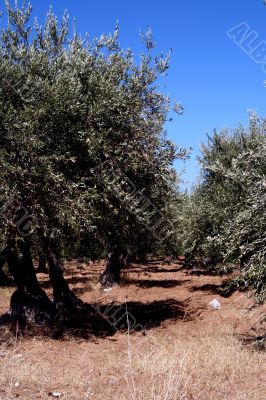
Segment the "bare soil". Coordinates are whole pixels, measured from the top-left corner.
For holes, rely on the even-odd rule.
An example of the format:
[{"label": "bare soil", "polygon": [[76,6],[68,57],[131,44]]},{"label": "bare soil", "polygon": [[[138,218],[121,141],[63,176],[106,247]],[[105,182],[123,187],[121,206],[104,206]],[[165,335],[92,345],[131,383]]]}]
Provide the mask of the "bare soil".
[{"label": "bare soil", "polygon": [[[262,306],[250,309],[254,302],[253,293],[237,291],[225,298],[218,290],[230,276],[210,276],[199,270],[183,270],[180,264],[167,264],[156,262],[140,265],[133,264],[123,272],[122,284],[109,291],[103,291],[98,284],[99,276],[103,268],[103,262],[90,264],[66,263],[66,277],[75,293],[87,304],[74,320],[67,322],[68,327],[58,332],[58,336],[33,334],[31,330],[22,337],[14,337],[4,328],[0,328],[0,400],[9,400],[17,398],[24,400],[57,398],[79,400],[87,399],[144,400],[266,400],[266,352],[254,345],[254,337],[265,334],[266,326],[262,322],[266,309]],[[0,288],[0,314],[8,309],[9,299],[13,288]],[[44,289],[51,293],[47,275],[38,274]],[[215,298],[222,304],[220,310],[215,310],[207,304]]]}]

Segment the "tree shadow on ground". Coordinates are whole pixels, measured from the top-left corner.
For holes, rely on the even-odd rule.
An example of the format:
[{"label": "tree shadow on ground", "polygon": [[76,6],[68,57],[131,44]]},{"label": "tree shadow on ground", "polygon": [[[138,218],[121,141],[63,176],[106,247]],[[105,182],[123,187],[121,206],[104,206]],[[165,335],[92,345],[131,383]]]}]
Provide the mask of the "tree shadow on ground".
[{"label": "tree shadow on ground", "polygon": [[190,288],[190,291],[203,291],[208,292],[211,294],[217,294],[223,297],[228,298],[236,291],[241,289],[230,284],[231,280],[227,280],[220,284],[205,284],[201,286],[194,286]]},{"label": "tree shadow on ground", "polygon": [[226,273],[224,272],[218,272],[217,270],[213,269],[208,269],[210,270],[205,269],[201,269],[201,268],[194,269],[186,267],[183,267],[179,270],[182,270],[188,274],[192,275],[201,276],[219,276],[226,275]]},{"label": "tree shadow on ground", "polygon": [[[44,324],[31,324],[19,326],[8,318],[7,321],[1,320],[0,329],[7,327],[7,331],[10,336],[9,343],[14,342],[14,337],[25,337],[29,338],[36,337],[49,337],[54,339],[69,340],[96,340],[99,338],[111,338],[118,332],[127,333],[129,329],[131,334],[139,332],[145,333],[146,331],[159,326],[165,321],[187,321],[192,319],[192,314],[187,313],[185,309],[185,304],[173,299],[154,301],[150,303],[130,302],[121,304],[117,303],[103,304],[99,303],[93,304],[83,303],[73,315],[63,322],[58,322],[51,325]],[[0,331],[0,342],[2,336]]]},{"label": "tree shadow on ground", "polygon": [[181,285],[190,280],[151,280],[131,279],[127,279],[129,280],[124,282],[124,285],[133,285],[137,286],[141,288],[151,288],[155,287],[168,288],[172,288]]},{"label": "tree shadow on ground", "polygon": [[261,335],[254,335],[246,334],[238,335],[238,339],[240,340],[242,344],[247,346],[253,350],[266,352],[266,335],[265,333]]},{"label": "tree shadow on ground", "polygon": [[90,277],[86,276],[80,276],[70,277],[66,276],[65,278],[66,280],[69,285],[73,285],[81,283],[88,283],[90,281]]},{"label": "tree shadow on ground", "polygon": [[178,272],[180,271],[180,267],[176,269],[176,265],[174,268],[169,267],[168,269],[166,268],[151,266],[149,267],[143,267],[137,268],[127,269],[128,272],[137,273],[173,273]]},{"label": "tree shadow on ground", "polygon": [[2,271],[0,271],[0,287],[11,287],[15,286],[15,282],[14,281],[11,277],[10,274],[7,274]]},{"label": "tree shadow on ground", "polygon": [[74,287],[72,290],[73,293],[78,297],[80,297],[86,293],[87,293],[94,290],[93,289],[93,288],[89,281],[88,284],[86,286],[82,287]]},{"label": "tree shadow on ground", "polygon": [[[81,284],[85,284],[90,282],[90,278],[87,276],[79,276],[71,277],[65,276],[65,279],[69,285]],[[48,280],[40,280],[41,287],[44,289],[51,288],[51,284],[49,278],[46,279]]]},{"label": "tree shadow on ground", "polygon": [[162,322],[169,320],[186,320],[190,317],[186,313],[184,303],[172,299],[161,301],[154,301],[150,303],[132,302],[121,304],[114,303],[108,304],[93,304],[95,305],[84,304],[80,310],[72,319],[67,322],[66,327],[69,335],[74,338],[79,338],[88,339],[92,337],[99,337],[104,338],[109,336],[113,336],[116,332],[127,332],[129,328],[132,333],[151,329],[160,326]]}]

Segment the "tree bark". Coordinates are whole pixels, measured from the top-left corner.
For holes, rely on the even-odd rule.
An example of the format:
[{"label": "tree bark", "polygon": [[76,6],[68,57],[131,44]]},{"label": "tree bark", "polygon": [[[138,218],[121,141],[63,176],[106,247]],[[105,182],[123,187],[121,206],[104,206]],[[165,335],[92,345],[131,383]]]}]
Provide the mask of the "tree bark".
[{"label": "tree bark", "polygon": [[39,251],[38,267],[36,271],[36,273],[48,273],[48,270],[46,266],[46,258],[44,254],[40,252]]},{"label": "tree bark", "polygon": [[114,247],[110,253],[108,255],[107,262],[105,270],[101,276],[100,280],[103,287],[108,288],[120,283],[120,279],[121,269],[125,266],[124,259],[121,255],[122,255],[122,252],[119,247]]},{"label": "tree bark", "polygon": [[8,252],[7,261],[17,287],[16,291],[11,295],[10,307],[12,319],[24,323],[36,323],[49,322],[53,319],[55,312],[54,306],[43,289],[42,290],[37,279],[31,256],[30,245],[30,241],[27,239],[19,238],[16,242],[16,238],[12,238],[8,244]]},{"label": "tree bark", "polygon": [[5,264],[7,261],[8,254],[8,250],[6,247],[0,254],[0,286],[4,286],[9,285],[15,282],[11,279],[4,273],[3,268]]},{"label": "tree bark", "polygon": [[50,242],[46,240],[46,253],[48,262],[50,282],[51,282],[53,289],[53,299],[55,306],[57,310],[57,317],[61,319],[65,319],[65,317],[75,310],[76,306],[82,304],[82,301],[76,297],[74,293],[71,291],[67,282],[64,277],[64,268],[60,260],[55,244],[51,240]]}]

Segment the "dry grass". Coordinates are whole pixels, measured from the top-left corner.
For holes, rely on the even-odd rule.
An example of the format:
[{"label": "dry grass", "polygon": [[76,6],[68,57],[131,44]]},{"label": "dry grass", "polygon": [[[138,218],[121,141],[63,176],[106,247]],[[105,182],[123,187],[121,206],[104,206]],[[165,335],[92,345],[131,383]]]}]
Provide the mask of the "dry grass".
[{"label": "dry grass", "polygon": [[77,342],[71,339],[67,341],[36,340],[14,342],[10,347],[1,347],[0,382],[2,393],[1,399],[12,399],[18,397],[22,399],[47,399],[52,391],[62,392],[62,398],[75,400],[86,399],[109,399],[113,397],[117,400],[175,400],[179,399],[230,400],[265,400],[266,386],[266,354],[242,347],[238,341],[231,337],[212,337],[201,334],[187,337],[181,332],[169,332],[163,329],[158,329],[145,335],[135,334],[129,338],[130,346],[126,336],[118,333],[110,340],[105,339],[98,342]]},{"label": "dry grass", "polygon": [[[250,302],[243,293],[236,293],[227,300],[215,295],[222,303],[221,311],[217,312],[208,309],[207,304],[214,296],[208,286],[220,284],[222,278],[201,276],[189,276],[183,271],[176,270],[176,266],[163,266],[164,272],[157,273],[154,265],[140,273],[132,268],[129,279],[155,282],[145,289],[129,282],[127,286],[114,289],[110,292],[104,293],[98,290],[96,277],[99,276],[99,265],[95,269],[91,268],[81,273],[74,270],[69,273],[69,280],[74,273],[75,283],[71,287],[81,291],[83,300],[89,303],[109,304],[113,301],[121,305],[127,296],[127,302],[141,301],[145,305],[157,300],[163,301],[168,299],[183,300],[187,307],[186,312],[193,312],[194,317],[190,319],[183,318],[167,319],[144,332],[135,332],[130,335],[120,332],[100,338],[92,334],[89,340],[79,339],[67,333],[63,340],[53,340],[47,337],[26,338],[17,340],[6,331],[0,329],[0,338],[4,339],[0,344],[0,400],[11,400],[17,398],[24,400],[52,398],[50,393],[54,391],[62,392],[62,400],[84,400],[88,399],[103,400],[111,399],[118,400],[266,400],[266,351],[257,351],[255,347],[241,344],[238,336],[250,331],[251,327],[265,313],[259,309],[249,316],[245,311]],[[10,295],[13,289],[1,289],[1,302],[0,307],[2,312],[7,309]],[[166,305],[158,311],[157,320],[166,310]],[[181,284],[166,286],[170,279]]]}]

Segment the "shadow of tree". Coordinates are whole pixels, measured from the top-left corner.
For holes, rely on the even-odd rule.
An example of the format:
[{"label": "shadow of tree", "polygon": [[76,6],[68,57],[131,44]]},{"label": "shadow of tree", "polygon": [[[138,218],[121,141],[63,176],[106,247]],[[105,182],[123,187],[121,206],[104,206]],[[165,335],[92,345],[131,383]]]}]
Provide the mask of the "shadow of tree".
[{"label": "shadow of tree", "polygon": [[66,276],[65,278],[67,282],[69,285],[73,285],[83,283],[88,283],[89,281],[89,277],[87,276],[80,276],[70,277]]},{"label": "shadow of tree", "polygon": [[184,271],[186,274],[200,276],[222,276],[229,275],[227,274],[229,273],[222,269],[217,269],[217,267],[213,264],[207,265],[196,263],[195,265],[194,263],[190,265],[184,262],[181,266],[180,265],[179,271]]},{"label": "shadow of tree", "polygon": [[72,291],[77,297],[81,297],[84,294],[89,292],[93,290],[92,286],[90,286],[90,282],[89,280],[88,284],[87,284],[83,287],[74,287],[72,290]]},{"label": "shadow of tree", "polygon": [[180,271],[180,266],[178,269],[176,266],[173,268],[171,267],[167,268],[163,268],[159,266],[151,266],[153,265],[146,267],[141,267],[137,268],[135,267],[126,269],[127,272],[136,273],[174,273]]},{"label": "shadow of tree", "polygon": [[128,285],[135,285],[141,288],[150,288],[154,287],[171,288],[181,285],[190,280],[150,280],[134,279],[130,279],[123,284]]},{"label": "shadow of tree", "polygon": [[233,286],[229,287],[230,281],[231,280],[227,280],[221,284],[205,284],[201,286],[194,286],[190,288],[190,291],[203,291],[208,292],[212,294],[217,294],[223,297],[227,298],[231,296],[235,291],[239,290],[238,288]]},{"label": "shadow of tree", "polygon": [[258,335],[245,334],[247,335],[243,334],[242,335],[238,335],[238,339],[242,342],[243,345],[249,346],[252,350],[261,351],[265,352],[266,348],[266,334],[261,335],[257,336]]},{"label": "shadow of tree", "polygon": [[11,279],[7,277],[8,278],[2,279],[0,281],[0,287],[14,287],[16,286],[14,281]]},{"label": "shadow of tree", "polygon": [[[87,276],[77,276],[71,277],[65,276],[65,279],[69,285],[84,284],[86,284],[90,282],[90,278]],[[47,280],[40,280],[41,287],[44,289],[50,288],[51,286],[51,284],[49,278],[45,279]]]},{"label": "shadow of tree", "polygon": [[184,320],[189,318],[185,311],[184,304],[173,299],[161,301],[154,301],[150,303],[132,302],[121,304],[114,303],[108,304],[95,304],[93,305],[85,304],[74,317],[66,323],[66,328],[69,334],[74,338],[82,338],[87,339],[94,336],[103,338],[108,336],[112,336],[117,332],[127,332],[128,328],[133,332],[148,330],[161,325],[161,323],[167,320]]}]

